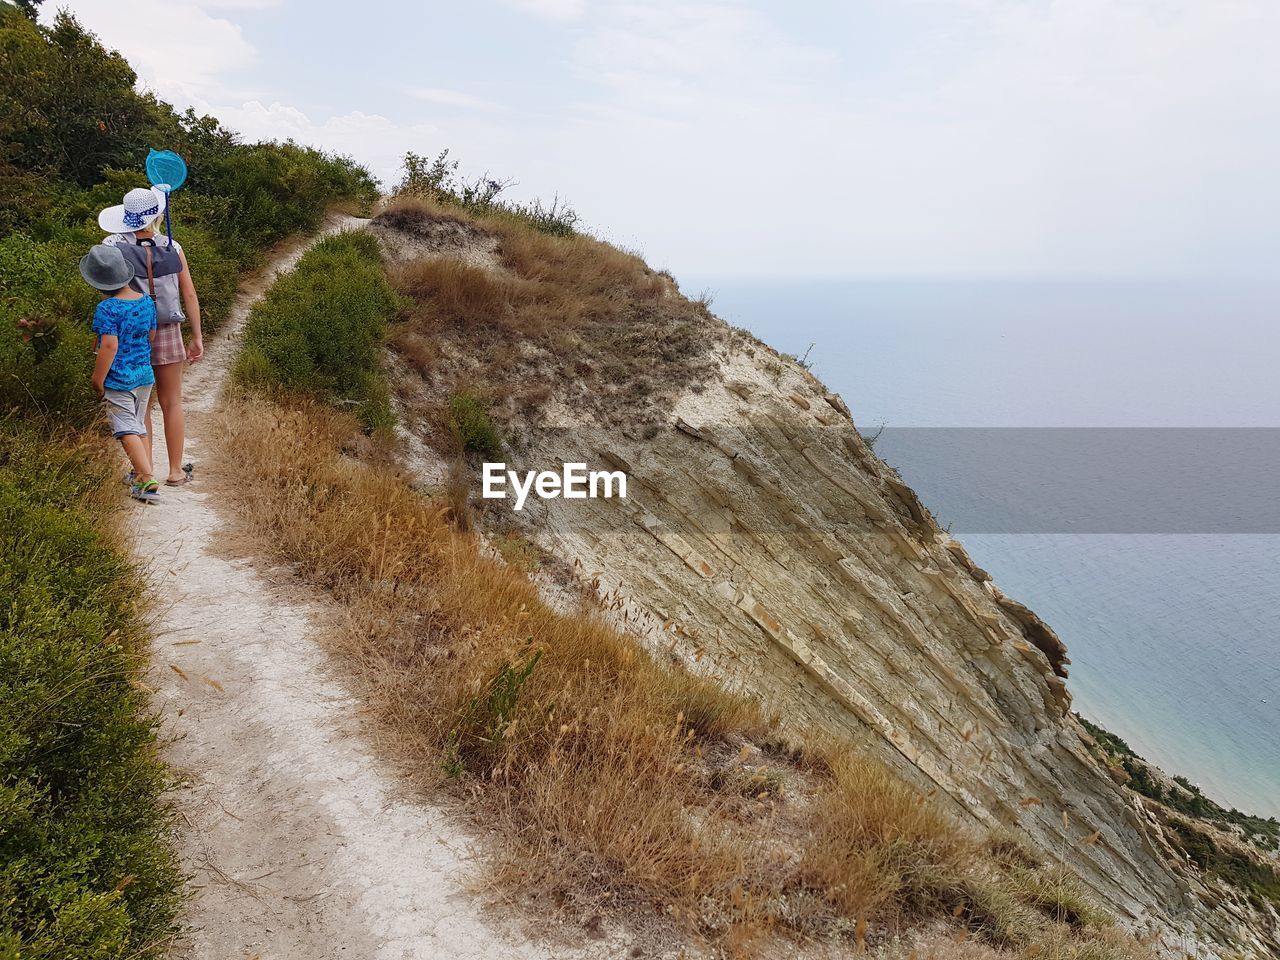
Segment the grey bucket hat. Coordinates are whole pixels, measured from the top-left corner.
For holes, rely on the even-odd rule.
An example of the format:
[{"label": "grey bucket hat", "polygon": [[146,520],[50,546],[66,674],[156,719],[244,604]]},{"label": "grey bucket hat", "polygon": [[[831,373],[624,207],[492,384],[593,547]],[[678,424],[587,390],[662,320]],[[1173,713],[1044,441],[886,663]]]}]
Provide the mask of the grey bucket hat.
[{"label": "grey bucket hat", "polygon": [[127,285],[135,276],[135,270],[117,247],[99,244],[92,247],[88,254],[81,258],[79,265],[80,272],[85,281],[98,290],[115,291]]}]

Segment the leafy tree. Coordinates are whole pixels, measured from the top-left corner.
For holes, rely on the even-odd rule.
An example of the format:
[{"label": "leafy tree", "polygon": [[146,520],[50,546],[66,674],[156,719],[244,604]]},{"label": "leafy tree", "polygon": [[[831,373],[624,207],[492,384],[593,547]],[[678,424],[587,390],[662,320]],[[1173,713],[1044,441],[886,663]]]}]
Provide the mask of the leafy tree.
[{"label": "leafy tree", "polygon": [[[39,8],[44,0],[13,0],[13,4],[29,18],[34,21],[37,17]],[[9,5],[4,0],[0,0],[0,5]]]},{"label": "leafy tree", "polygon": [[67,12],[60,12],[51,28],[33,23],[14,6],[0,7],[0,143],[7,146],[5,161],[13,170],[69,180],[86,187],[98,180],[107,167],[135,165],[143,158],[137,152],[148,117],[148,99],[134,91],[135,73],[123,57],[106,49]]}]

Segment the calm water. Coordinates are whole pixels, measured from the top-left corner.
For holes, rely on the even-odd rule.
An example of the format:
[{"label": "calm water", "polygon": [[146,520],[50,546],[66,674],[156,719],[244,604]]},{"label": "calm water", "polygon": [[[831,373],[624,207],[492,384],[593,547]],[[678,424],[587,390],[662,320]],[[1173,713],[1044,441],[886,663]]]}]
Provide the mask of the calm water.
[{"label": "calm water", "polygon": [[[1277,428],[1280,417],[1280,289],[1241,283],[790,281],[697,278],[683,282],[686,291],[712,290],[715,312],[784,351],[802,355],[812,341],[814,371],[847,400],[863,433],[889,425],[877,446],[1010,594],[1026,602],[1059,632],[1072,652],[1071,687],[1079,711],[1124,737],[1143,755],[1200,783],[1212,797],[1252,812],[1280,816],[1280,536],[1273,521],[1280,498],[1280,433],[1273,430],[1156,430],[1136,428]],[[1088,504],[1089,491],[1123,489],[1133,504],[1186,497],[1186,510],[1115,511],[1115,497]],[[923,431],[917,428],[1135,428],[1129,430]],[[1083,515],[1067,514],[1065,490],[1081,492]],[[1230,493],[1212,474],[1211,465],[1230,462]],[[1017,505],[1017,522],[1001,524]]]}]

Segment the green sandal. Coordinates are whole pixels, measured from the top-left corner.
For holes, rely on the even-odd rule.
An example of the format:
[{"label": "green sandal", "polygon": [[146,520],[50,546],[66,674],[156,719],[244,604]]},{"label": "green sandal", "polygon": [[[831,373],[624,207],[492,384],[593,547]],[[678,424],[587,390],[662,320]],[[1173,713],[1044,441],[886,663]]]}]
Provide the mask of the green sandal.
[{"label": "green sandal", "polygon": [[159,501],[159,485],[157,481],[153,479],[144,483],[136,482],[132,483],[130,489],[130,496],[143,503],[154,503]]}]

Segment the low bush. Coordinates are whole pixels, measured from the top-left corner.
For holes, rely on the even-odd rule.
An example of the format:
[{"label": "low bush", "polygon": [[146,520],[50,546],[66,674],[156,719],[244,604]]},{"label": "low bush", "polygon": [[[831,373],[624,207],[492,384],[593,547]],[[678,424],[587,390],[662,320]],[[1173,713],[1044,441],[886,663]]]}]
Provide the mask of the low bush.
[{"label": "low bush", "polygon": [[444,149],[432,160],[412,152],[407,153],[404,160],[404,175],[396,191],[398,195],[410,198],[424,199],[460,208],[470,214],[505,220],[547,234],[566,237],[575,235],[579,217],[572,207],[556,197],[549,204],[538,199],[525,203],[504,200],[501,196],[513,183],[493,179],[486,174],[469,181],[458,176],[459,161],[449,159],[449,149]]},{"label": "low bush", "polygon": [[109,495],[119,487],[93,450],[51,443],[13,419],[0,420],[0,656],[0,955],[88,960],[153,955],[172,931],[179,879],[168,841],[169,815],[161,799],[167,775],[154,754],[155,731],[145,693],[133,683],[147,645],[142,623],[143,581],[104,527]]},{"label": "low bush", "polygon": [[63,244],[38,241],[20,232],[0,239],[0,411],[17,408],[33,412],[62,413],[74,422],[86,422],[97,404],[90,380],[93,338],[88,322],[99,296],[79,278],[72,250]]},{"label": "low bush", "polygon": [[[290,142],[243,145],[223,130],[206,131],[205,140],[222,141],[217,150],[206,150],[203,158],[199,145],[193,144],[191,192],[209,205],[201,222],[217,222],[229,231],[231,244],[240,243],[239,261],[260,255],[265,248],[296,233],[312,230],[318,227],[328,207],[338,200],[347,200],[363,208],[376,199],[377,188],[367,171],[347,158],[327,155],[320,151]],[[177,143],[191,137],[192,116],[178,122]],[[216,211],[217,221],[209,216]]]},{"label": "low bush", "polygon": [[493,547],[507,564],[526,573],[535,573],[541,568],[541,555],[536,545],[524,537],[514,532],[510,532],[493,539]]},{"label": "low bush", "polygon": [[502,454],[502,440],[487,411],[487,406],[479,396],[469,392],[459,392],[448,400],[449,424],[454,437],[465,452],[477,455],[491,461],[497,460]]},{"label": "low bush", "polygon": [[363,232],[350,232],[323,239],[304,255],[295,270],[279,279],[264,299],[254,306],[245,329],[244,346],[235,366],[236,380],[243,386],[277,392],[312,395],[341,406],[351,406],[366,429],[388,428],[393,423],[388,395],[380,373],[380,354],[387,322],[397,307],[397,300],[383,273],[377,239]]},{"label": "low bush", "polygon": [[1167,835],[1208,875],[1225,881],[1241,890],[1257,909],[1266,911],[1268,904],[1274,909],[1280,908],[1280,872],[1271,864],[1222,844],[1216,843],[1209,834],[1190,823],[1177,817],[1170,817],[1167,822],[1170,831]]}]

